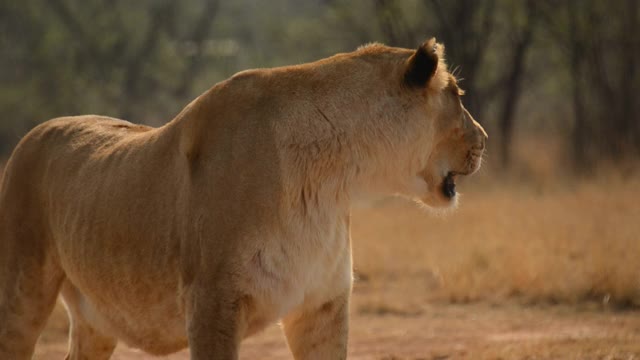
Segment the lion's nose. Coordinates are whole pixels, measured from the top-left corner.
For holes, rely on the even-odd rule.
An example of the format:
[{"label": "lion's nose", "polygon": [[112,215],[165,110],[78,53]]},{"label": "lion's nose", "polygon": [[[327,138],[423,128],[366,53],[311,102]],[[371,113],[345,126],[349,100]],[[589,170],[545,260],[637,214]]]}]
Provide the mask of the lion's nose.
[{"label": "lion's nose", "polygon": [[479,150],[484,150],[488,136],[488,135],[482,126],[474,120],[474,124],[476,128],[477,133],[478,143],[474,148],[474,149]]},{"label": "lion's nose", "polygon": [[478,129],[481,134],[481,135],[483,142],[483,143],[488,139],[488,135],[484,129],[480,124],[476,122],[476,125]]},{"label": "lion's nose", "polygon": [[473,151],[474,150],[483,151],[485,148],[487,136],[483,134],[482,134],[476,138],[478,138],[478,139],[476,144],[472,146]]},{"label": "lion's nose", "polygon": [[484,150],[488,136],[488,135],[484,129],[471,115],[465,108],[464,110],[465,122],[465,126],[470,137],[476,138],[470,141],[475,141],[476,144],[471,147],[475,150]]}]

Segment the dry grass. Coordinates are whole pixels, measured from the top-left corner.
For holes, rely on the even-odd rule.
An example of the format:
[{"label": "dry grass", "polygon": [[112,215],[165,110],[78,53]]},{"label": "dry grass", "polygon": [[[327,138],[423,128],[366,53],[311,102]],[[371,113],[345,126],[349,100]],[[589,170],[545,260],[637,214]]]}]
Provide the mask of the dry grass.
[{"label": "dry grass", "polygon": [[612,175],[600,176],[587,181],[579,181],[561,176],[551,180],[553,166],[542,162],[522,166],[520,171],[497,182],[495,175],[481,174],[469,184],[457,211],[444,217],[435,217],[403,200],[388,200],[370,208],[356,210],[353,222],[354,262],[357,273],[366,280],[389,278],[410,282],[406,291],[415,291],[414,286],[421,287],[432,298],[455,302],[486,300],[499,301],[507,297],[516,297],[526,301],[571,303],[596,300],[605,305],[640,306],[640,176],[626,177]]}]

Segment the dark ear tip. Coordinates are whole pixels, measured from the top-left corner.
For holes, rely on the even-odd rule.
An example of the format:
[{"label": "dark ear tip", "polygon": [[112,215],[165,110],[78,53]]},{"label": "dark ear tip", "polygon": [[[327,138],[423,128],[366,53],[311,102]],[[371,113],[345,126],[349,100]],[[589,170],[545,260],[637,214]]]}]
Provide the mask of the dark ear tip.
[{"label": "dark ear tip", "polygon": [[435,73],[439,62],[438,51],[438,45],[435,38],[431,38],[422,44],[409,59],[407,70],[405,73],[405,82],[411,86],[422,87],[426,86]]},{"label": "dark ear tip", "polygon": [[425,48],[430,52],[435,54],[439,45],[437,42],[435,37],[432,37],[423,43],[421,47]]}]

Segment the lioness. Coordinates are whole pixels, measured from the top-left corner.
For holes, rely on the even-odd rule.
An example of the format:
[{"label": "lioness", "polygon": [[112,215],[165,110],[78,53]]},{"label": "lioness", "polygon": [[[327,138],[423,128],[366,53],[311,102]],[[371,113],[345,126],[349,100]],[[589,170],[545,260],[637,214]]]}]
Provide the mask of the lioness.
[{"label": "lioness", "polygon": [[0,194],[0,359],[26,359],[32,356],[36,341],[60,292],[71,319],[68,359],[109,359],[118,340],[152,354],[168,354],[189,346],[191,359],[237,359],[240,341],[281,318],[290,349],[296,359],[344,359],[347,353],[348,307],[352,281],[351,247],[349,234],[350,202],[359,194],[384,193],[407,195],[433,207],[449,207],[456,202],[455,178],[478,170],[487,134],[462,106],[461,91],[443,61],[443,48],[431,39],[414,51],[375,44],[308,64],[242,72],[204,92],[163,128],[151,128],[96,115],[58,118],[37,126],[19,143],[7,165]]}]

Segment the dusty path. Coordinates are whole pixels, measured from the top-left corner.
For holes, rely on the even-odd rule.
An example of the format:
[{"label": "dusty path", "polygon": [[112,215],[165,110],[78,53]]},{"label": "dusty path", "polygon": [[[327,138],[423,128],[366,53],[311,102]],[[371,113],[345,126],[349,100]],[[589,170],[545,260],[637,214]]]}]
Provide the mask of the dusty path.
[{"label": "dusty path", "polygon": [[[385,302],[375,301],[361,296],[353,305],[349,359],[440,359],[640,359],[640,311],[609,311],[583,305],[578,308],[565,306],[535,306],[475,304],[468,305],[426,304],[419,306],[398,308]],[[292,359],[280,330],[276,325],[261,334],[244,342],[241,352],[241,359]],[[64,314],[62,309],[57,309],[37,348],[36,359],[63,359],[66,352],[66,339]],[[122,360],[155,359],[147,354],[120,345],[113,358]],[[169,359],[189,359],[186,351],[164,358]]]}]

